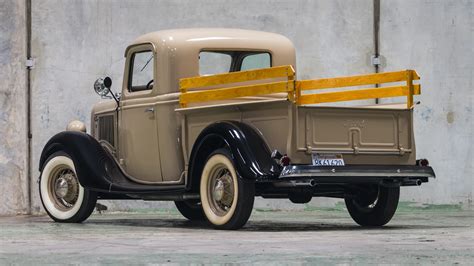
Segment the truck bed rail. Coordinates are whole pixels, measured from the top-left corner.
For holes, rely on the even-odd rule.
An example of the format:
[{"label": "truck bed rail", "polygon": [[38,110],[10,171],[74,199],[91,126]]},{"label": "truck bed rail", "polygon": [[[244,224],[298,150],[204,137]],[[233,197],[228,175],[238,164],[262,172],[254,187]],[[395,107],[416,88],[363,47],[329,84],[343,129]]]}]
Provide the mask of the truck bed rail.
[{"label": "truck bed rail", "polygon": [[[298,105],[304,105],[345,101],[406,96],[407,100],[407,110],[413,106],[413,96],[421,94],[421,86],[412,82],[421,79],[415,70],[410,70],[343,77],[308,80],[295,80],[295,71],[291,65],[261,69],[221,74],[180,79],[179,85],[180,89],[180,105],[184,108],[193,103],[233,99],[241,97],[265,95],[284,92],[288,94],[287,99]],[[355,89],[333,92],[313,92],[321,90],[338,88],[382,84],[395,82],[402,83],[398,85],[373,88]],[[237,83],[252,82],[257,84],[243,85]],[[268,82],[271,79],[279,81]]]}]

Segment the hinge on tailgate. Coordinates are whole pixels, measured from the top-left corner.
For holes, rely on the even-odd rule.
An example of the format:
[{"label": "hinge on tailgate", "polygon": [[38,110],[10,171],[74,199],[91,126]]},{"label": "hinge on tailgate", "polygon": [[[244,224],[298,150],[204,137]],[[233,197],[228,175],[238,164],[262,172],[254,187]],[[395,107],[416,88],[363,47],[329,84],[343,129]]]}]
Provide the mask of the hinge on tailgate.
[{"label": "hinge on tailgate", "polygon": [[405,154],[406,150],[406,149],[401,146],[400,145],[399,150],[400,155],[404,156],[403,155]]}]

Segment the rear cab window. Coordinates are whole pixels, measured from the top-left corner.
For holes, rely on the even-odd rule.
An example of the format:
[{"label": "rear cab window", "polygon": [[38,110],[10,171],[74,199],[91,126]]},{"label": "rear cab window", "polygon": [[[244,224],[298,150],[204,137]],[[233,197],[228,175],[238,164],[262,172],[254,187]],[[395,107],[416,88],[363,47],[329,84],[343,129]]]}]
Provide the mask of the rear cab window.
[{"label": "rear cab window", "polygon": [[258,53],[254,54],[250,54],[245,56],[242,60],[240,68],[240,71],[250,70],[255,69],[266,68],[271,67],[271,58],[269,53]]},{"label": "rear cab window", "polygon": [[271,54],[269,52],[235,51],[201,51],[199,55],[199,74],[202,76],[249,70],[256,69],[267,68],[272,66]]}]

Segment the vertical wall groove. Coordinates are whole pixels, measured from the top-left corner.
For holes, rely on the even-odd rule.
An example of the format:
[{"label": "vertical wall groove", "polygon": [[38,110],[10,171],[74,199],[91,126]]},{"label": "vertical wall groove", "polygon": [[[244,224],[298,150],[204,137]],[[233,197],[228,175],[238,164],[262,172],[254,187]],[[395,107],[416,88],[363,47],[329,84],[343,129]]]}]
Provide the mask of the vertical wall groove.
[{"label": "vertical wall groove", "polygon": [[[379,38],[380,18],[380,0],[373,0],[373,31],[374,37],[373,35],[374,43],[374,57],[378,58],[379,56]],[[374,64],[374,69],[375,73],[379,73],[379,66],[378,64]],[[375,102],[377,104],[379,103],[379,99],[377,98],[376,97]],[[375,88],[379,88],[379,84],[375,84]]]},{"label": "vertical wall groove", "polygon": [[[27,214],[31,214],[32,210],[32,185],[31,187],[32,179],[32,174],[31,165],[32,167],[31,158],[31,141],[32,139],[31,126],[31,72],[31,67],[28,67],[26,73],[26,101],[27,131],[27,156],[26,160],[27,164],[27,199]],[[26,0],[26,59],[30,59],[31,57],[31,0]]]}]

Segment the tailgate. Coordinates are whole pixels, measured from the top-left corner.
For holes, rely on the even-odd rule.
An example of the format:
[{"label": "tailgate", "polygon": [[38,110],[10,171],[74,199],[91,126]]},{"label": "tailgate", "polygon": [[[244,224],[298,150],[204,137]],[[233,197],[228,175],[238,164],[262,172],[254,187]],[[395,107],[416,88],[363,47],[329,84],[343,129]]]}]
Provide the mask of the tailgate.
[{"label": "tailgate", "polygon": [[363,108],[329,107],[297,107],[298,112],[298,150],[304,150],[308,153],[329,153],[352,154],[397,154],[401,155],[412,152],[412,110],[408,109],[385,109]]}]

